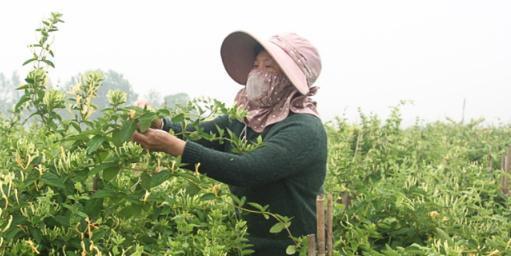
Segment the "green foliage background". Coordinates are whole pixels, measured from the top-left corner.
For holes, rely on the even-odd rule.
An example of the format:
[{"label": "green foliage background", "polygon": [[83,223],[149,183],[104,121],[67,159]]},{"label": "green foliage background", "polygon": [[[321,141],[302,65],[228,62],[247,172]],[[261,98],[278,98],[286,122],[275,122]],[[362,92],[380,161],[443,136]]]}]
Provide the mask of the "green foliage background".
[{"label": "green foliage background", "polygon": [[361,124],[352,124],[340,119],[329,127],[329,171],[326,183],[327,190],[342,196],[335,209],[334,226],[336,235],[335,246],[342,255],[511,255],[511,200],[501,192],[500,180],[505,176],[511,177],[501,171],[501,159],[511,142],[511,127],[507,125],[496,127],[483,126],[480,119],[464,124],[451,121],[420,124],[404,129],[400,128],[399,108],[395,107],[389,119],[381,121],[378,117],[361,114]]}]

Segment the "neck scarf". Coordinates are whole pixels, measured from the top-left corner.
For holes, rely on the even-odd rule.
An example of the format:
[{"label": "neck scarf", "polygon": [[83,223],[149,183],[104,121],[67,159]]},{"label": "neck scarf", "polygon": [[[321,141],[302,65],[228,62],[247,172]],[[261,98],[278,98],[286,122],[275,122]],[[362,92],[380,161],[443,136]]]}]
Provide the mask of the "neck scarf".
[{"label": "neck scarf", "polygon": [[248,112],[243,121],[245,125],[249,127],[257,133],[262,133],[267,126],[274,124],[283,120],[288,116],[290,112],[311,114],[320,117],[316,107],[318,104],[309,97],[315,95],[319,87],[315,86],[310,87],[308,95],[302,95],[282,73],[266,72],[254,70],[249,73],[246,87],[241,89],[237,94],[235,98],[235,102],[236,106],[244,108]]}]

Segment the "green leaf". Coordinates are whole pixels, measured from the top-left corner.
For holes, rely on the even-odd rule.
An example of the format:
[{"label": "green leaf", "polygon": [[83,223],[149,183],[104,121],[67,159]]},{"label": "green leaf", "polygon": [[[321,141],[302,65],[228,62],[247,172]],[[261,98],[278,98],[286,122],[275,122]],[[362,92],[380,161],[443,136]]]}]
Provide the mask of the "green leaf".
[{"label": "green leaf", "polygon": [[145,189],[148,190],[151,188],[151,177],[148,173],[144,172],[143,172],[140,177],[141,179],[140,185]]},{"label": "green leaf", "polygon": [[201,196],[201,200],[204,201],[214,200],[216,197],[216,195],[212,193],[207,193]]},{"label": "green leaf", "polygon": [[75,208],[75,210],[72,210],[72,214],[74,214],[83,218],[84,219],[88,217],[87,214],[82,211],[79,210]]},{"label": "green leaf", "polygon": [[285,228],[285,224],[281,222],[280,222],[278,223],[277,223],[271,227],[269,232],[272,233],[279,233]]},{"label": "green leaf", "polygon": [[103,178],[105,181],[109,181],[116,177],[120,171],[120,168],[117,166],[112,166],[114,167],[109,167],[103,170]]},{"label": "green leaf", "polygon": [[140,214],[142,210],[142,206],[138,204],[133,204],[129,206],[128,206],[119,212],[119,216],[127,218],[129,218],[133,216],[138,215]]},{"label": "green leaf", "polygon": [[98,190],[93,194],[91,198],[95,199],[104,198],[110,197],[114,195],[114,192],[109,190]]},{"label": "green leaf", "polygon": [[54,221],[61,225],[65,227],[69,226],[70,216],[68,215],[57,215],[53,217]]},{"label": "green leaf", "polygon": [[37,57],[35,57],[27,60],[22,64],[23,66],[28,64],[32,62],[37,60]]},{"label": "green leaf", "polygon": [[53,68],[55,68],[54,64],[52,64],[54,63],[48,60],[44,59],[42,61]]},{"label": "green leaf", "polygon": [[287,255],[291,255],[296,253],[296,246],[294,245],[289,245],[286,249],[286,253]]},{"label": "green leaf", "polygon": [[245,204],[246,198],[247,197],[242,197],[240,198],[231,193],[231,197],[234,202],[237,206],[241,207]]},{"label": "green leaf", "polygon": [[110,234],[109,230],[107,229],[100,229],[93,232],[93,240],[100,240],[106,236],[104,235]]},{"label": "green leaf", "polygon": [[2,234],[5,239],[10,239],[8,240],[14,239],[14,238],[17,234],[17,233],[21,231],[18,227],[11,227],[10,229]]},{"label": "green leaf", "polygon": [[435,228],[436,230],[437,235],[443,240],[447,241],[451,241],[451,237],[443,230],[439,228]]},{"label": "green leaf", "polygon": [[23,105],[23,104],[29,100],[30,100],[30,97],[26,94],[24,94],[19,100],[15,106],[15,111],[18,112]]},{"label": "green leaf", "polygon": [[28,84],[24,84],[16,88],[16,90],[23,90],[27,88],[28,86]]},{"label": "green leaf", "polygon": [[81,129],[80,124],[75,121],[71,121],[70,124],[76,131],[81,132]]},{"label": "green leaf", "polygon": [[96,151],[102,144],[105,140],[105,137],[99,135],[95,135],[87,144],[87,153],[90,154]]},{"label": "green leaf", "polygon": [[197,194],[201,189],[199,186],[193,183],[189,183],[186,187],[185,185],[185,190],[187,194],[192,196]]},{"label": "green leaf", "polygon": [[243,256],[248,255],[252,255],[255,251],[251,249],[244,249],[241,251],[241,255]]},{"label": "green leaf", "polygon": [[262,212],[265,212],[267,208],[268,207],[264,207],[259,204],[252,202],[248,202],[247,204]]},{"label": "green leaf", "polygon": [[179,123],[183,122],[185,118],[183,113],[181,113],[177,115],[172,117],[171,120],[174,123]]},{"label": "green leaf", "polygon": [[30,233],[33,239],[38,243],[40,243],[42,239],[43,235],[41,231],[38,229],[36,229],[32,228],[31,230],[30,228]]},{"label": "green leaf", "polygon": [[65,179],[60,177],[53,173],[49,171],[46,171],[41,178],[42,181],[48,185],[64,189],[65,187],[64,183]]},{"label": "green leaf", "polygon": [[160,171],[160,172],[152,176],[151,179],[150,184],[151,188],[154,187],[155,187],[161,184],[170,178],[172,175],[170,171]]},{"label": "green leaf", "polygon": [[139,130],[140,132],[145,133],[151,125],[152,121],[156,119],[156,115],[152,113],[150,113],[144,115],[138,119],[138,124]]},{"label": "green leaf", "polygon": [[92,176],[97,174],[101,171],[110,168],[118,167],[118,164],[114,162],[108,161],[103,161],[102,163],[94,167],[88,174],[90,176]]},{"label": "green leaf", "polygon": [[170,115],[170,111],[167,109],[159,109],[157,112],[157,114],[159,117],[168,116]]},{"label": "green leaf", "polygon": [[96,218],[100,214],[103,207],[103,199],[95,198],[97,199],[92,199],[87,201],[85,204],[84,210],[87,215],[93,218]]},{"label": "green leaf", "polygon": [[114,132],[112,136],[112,141],[114,145],[119,146],[123,144],[125,142],[130,139],[136,128],[135,122],[128,120],[123,123],[123,124],[120,129]]}]

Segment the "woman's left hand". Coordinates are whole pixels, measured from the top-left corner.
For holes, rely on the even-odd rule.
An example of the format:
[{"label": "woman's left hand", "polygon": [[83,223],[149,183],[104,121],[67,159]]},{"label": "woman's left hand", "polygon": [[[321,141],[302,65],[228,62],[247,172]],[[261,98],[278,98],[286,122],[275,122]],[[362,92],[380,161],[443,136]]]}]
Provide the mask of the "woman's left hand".
[{"label": "woman's left hand", "polygon": [[132,134],[132,139],[139,144],[145,149],[151,151],[165,152],[175,156],[182,155],[183,153],[186,142],[174,136],[169,133],[159,129],[154,129],[150,128],[144,133],[142,133],[135,131],[133,135]]}]

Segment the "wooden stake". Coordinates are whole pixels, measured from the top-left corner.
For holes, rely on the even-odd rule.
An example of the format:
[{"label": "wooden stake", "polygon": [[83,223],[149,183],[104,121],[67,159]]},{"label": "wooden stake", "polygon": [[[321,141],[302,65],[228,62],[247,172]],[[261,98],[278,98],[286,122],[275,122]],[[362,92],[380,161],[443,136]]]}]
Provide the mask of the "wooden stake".
[{"label": "wooden stake", "polygon": [[506,195],[506,196],[511,194],[509,188],[509,180],[508,175],[510,175],[511,173],[511,146],[506,153],[503,160],[503,173],[501,179],[501,189],[504,195]]},{"label": "wooden stake", "polygon": [[326,246],[328,256],[332,256],[333,254],[333,198],[331,193],[330,192],[327,196],[327,210],[326,214],[327,228],[327,242]]},{"label": "wooden stake", "polygon": [[489,172],[492,172],[493,170],[493,161],[492,152],[492,148],[490,145],[489,149],[488,158],[487,157],[488,163],[488,168]]},{"label": "wooden stake", "polygon": [[506,193],[509,197],[511,195],[511,191],[509,191],[509,176],[511,176],[511,146],[510,146],[507,151],[507,157],[506,174]]},{"label": "wooden stake", "polygon": [[308,256],[316,256],[316,239],[314,234],[311,234],[307,236],[308,250]]},{"label": "wooden stake", "polygon": [[350,206],[351,202],[351,198],[348,192],[342,192],[341,194],[342,202],[346,209]]},{"label": "wooden stake", "polygon": [[503,194],[507,195],[509,191],[508,186],[507,174],[509,169],[509,159],[507,154],[504,159],[504,166],[503,173],[501,179],[501,189],[503,193]]},{"label": "wooden stake", "polygon": [[318,256],[325,256],[325,232],[324,211],[324,199],[322,195],[318,195],[317,197],[316,204],[317,226],[317,232],[318,252]]},{"label": "wooden stake", "polygon": [[96,192],[99,188],[100,178],[98,174],[96,174],[93,179],[92,190],[94,192]]}]

